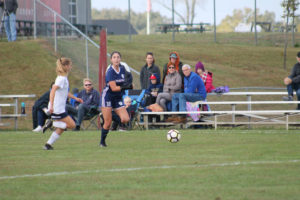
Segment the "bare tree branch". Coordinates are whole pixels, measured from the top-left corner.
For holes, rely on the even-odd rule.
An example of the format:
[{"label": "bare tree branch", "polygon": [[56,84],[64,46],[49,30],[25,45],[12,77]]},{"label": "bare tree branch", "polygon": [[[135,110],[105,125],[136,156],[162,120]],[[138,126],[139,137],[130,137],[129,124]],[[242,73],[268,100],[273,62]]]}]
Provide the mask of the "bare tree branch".
[{"label": "bare tree branch", "polygon": [[[184,20],[186,19],[179,13],[174,9],[174,14],[176,14],[180,19],[183,23],[188,23]],[[172,9],[173,8],[169,7],[163,3],[162,3],[159,1],[154,1],[156,2],[165,8],[170,11],[172,11]]]},{"label": "bare tree branch", "polygon": [[191,20],[190,22],[192,25],[195,17],[195,8],[197,1],[198,0],[194,0],[192,1],[191,14]]},{"label": "bare tree branch", "polygon": [[187,23],[191,22],[189,21],[190,17],[190,8],[189,1],[187,0],[185,0],[186,8],[186,23]]}]

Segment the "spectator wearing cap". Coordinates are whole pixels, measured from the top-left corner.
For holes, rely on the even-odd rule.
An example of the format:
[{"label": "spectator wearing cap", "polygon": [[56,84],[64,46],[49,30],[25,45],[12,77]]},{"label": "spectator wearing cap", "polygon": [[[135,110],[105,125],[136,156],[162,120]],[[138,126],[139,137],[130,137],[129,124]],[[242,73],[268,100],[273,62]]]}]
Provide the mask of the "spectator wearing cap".
[{"label": "spectator wearing cap", "polygon": [[[194,72],[192,72],[190,65],[186,64],[182,66],[182,69],[185,76],[184,79],[184,93],[177,93],[173,94],[172,99],[172,110],[173,112],[178,111],[186,111],[186,102],[194,102],[207,99],[206,98],[206,94],[207,95],[205,87],[203,82],[201,78]],[[176,123],[184,123],[186,120],[186,115],[181,115],[177,116],[173,115],[172,117],[168,118],[167,122],[168,121],[172,121]]]},{"label": "spectator wearing cap", "polygon": [[174,65],[170,65],[168,68],[169,73],[166,75],[165,80],[163,87],[163,92],[158,94],[158,96],[156,100],[156,103],[160,105],[164,110],[165,111],[167,111],[167,108],[166,103],[172,100],[172,97],[174,93],[179,93],[181,92],[182,84],[182,79],[178,71],[175,70],[175,66]]},{"label": "spectator wearing cap", "polygon": [[181,61],[180,60],[179,55],[178,53],[174,51],[169,54],[169,62],[164,65],[163,72],[163,77],[162,81],[164,85],[165,78],[166,76],[169,72],[168,68],[171,64],[172,65],[174,66],[176,71],[178,71],[182,78],[182,84],[183,86],[184,75],[182,71],[182,65],[183,65]]},{"label": "spectator wearing cap", "polygon": [[147,52],[146,55],[146,63],[142,68],[140,74],[140,79],[141,89],[148,89],[150,85],[150,79],[149,79],[152,74],[156,74],[157,78],[160,79],[161,77],[161,75],[159,67],[155,65],[155,61],[154,56],[152,52]]},{"label": "spectator wearing cap", "polygon": [[[300,100],[300,52],[298,52],[297,55],[296,60],[297,58],[297,62],[294,66],[292,70],[290,75],[284,79],[284,83],[287,87],[288,96],[287,97],[283,97],[283,100],[288,101],[293,101],[293,93],[294,89],[296,91],[297,99],[299,102]],[[297,109],[300,110],[300,104],[298,104]]]},{"label": "spectator wearing cap", "polygon": [[147,106],[155,103],[156,101],[156,99],[159,93],[163,91],[163,86],[160,82],[160,80],[156,74],[152,74],[149,79],[150,79],[150,86],[148,88],[145,92],[145,102],[144,106]]},{"label": "spectator wearing cap", "polygon": [[205,69],[203,63],[199,61],[196,65],[195,67],[195,71],[202,79],[206,89],[207,94],[208,93],[213,92],[211,91],[215,89],[215,87],[213,85],[213,73],[206,70]]}]

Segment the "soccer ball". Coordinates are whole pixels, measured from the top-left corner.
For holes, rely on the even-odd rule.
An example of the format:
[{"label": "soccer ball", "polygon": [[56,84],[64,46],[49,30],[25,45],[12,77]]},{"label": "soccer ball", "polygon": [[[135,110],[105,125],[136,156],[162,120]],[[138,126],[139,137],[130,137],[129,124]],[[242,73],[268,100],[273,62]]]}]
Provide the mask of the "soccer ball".
[{"label": "soccer ball", "polygon": [[172,129],[168,131],[167,136],[167,140],[172,143],[175,143],[179,141],[181,137],[181,135],[178,130]]}]

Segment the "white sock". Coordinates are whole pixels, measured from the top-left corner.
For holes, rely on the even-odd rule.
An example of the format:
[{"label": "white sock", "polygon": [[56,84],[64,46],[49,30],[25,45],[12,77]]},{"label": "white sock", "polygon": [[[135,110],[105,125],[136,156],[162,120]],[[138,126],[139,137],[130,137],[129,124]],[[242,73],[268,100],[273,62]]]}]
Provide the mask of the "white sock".
[{"label": "white sock", "polygon": [[59,140],[60,135],[59,135],[54,131],[47,142],[47,144],[52,145],[58,138]]}]

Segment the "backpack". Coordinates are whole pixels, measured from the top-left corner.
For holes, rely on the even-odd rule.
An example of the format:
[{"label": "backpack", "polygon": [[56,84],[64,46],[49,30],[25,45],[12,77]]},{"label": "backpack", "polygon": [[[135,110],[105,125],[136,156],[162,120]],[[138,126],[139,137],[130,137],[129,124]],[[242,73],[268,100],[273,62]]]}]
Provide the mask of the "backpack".
[{"label": "backpack", "polygon": [[229,92],[229,87],[227,86],[221,86],[219,87],[215,88],[217,89],[211,90],[214,92],[220,94]]}]

